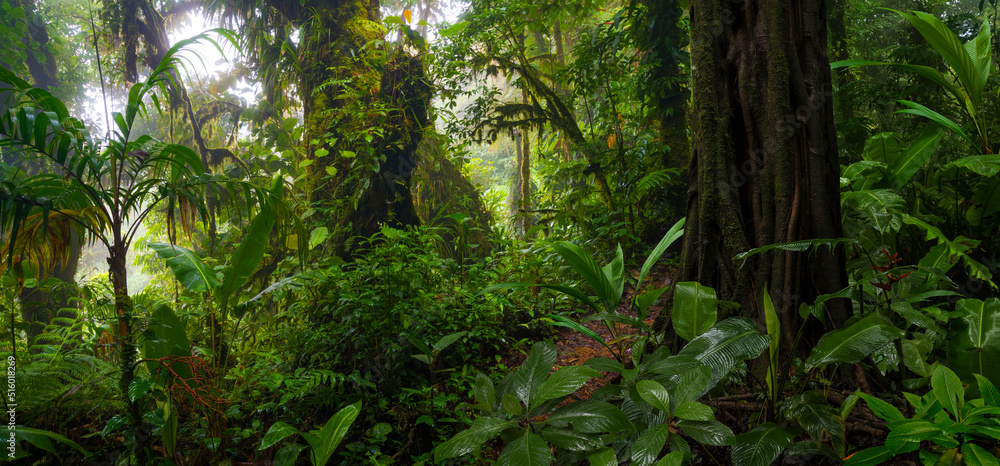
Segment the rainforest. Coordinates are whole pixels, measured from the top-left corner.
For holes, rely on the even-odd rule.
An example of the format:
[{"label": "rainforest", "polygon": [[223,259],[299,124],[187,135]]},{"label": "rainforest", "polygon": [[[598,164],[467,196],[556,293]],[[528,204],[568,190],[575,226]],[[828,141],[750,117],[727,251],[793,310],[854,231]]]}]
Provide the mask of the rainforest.
[{"label": "rainforest", "polygon": [[994,45],[1000,5],[989,0],[0,0],[0,363],[4,372],[0,462],[29,465],[657,465],[1000,465],[1000,144],[1000,40]]}]

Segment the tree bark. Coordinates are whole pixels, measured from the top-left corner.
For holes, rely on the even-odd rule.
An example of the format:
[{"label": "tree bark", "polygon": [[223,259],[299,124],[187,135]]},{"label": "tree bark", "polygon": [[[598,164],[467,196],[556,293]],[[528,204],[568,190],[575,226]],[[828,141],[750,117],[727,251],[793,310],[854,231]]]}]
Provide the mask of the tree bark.
[{"label": "tree bark", "polygon": [[[847,285],[843,252],[823,249],[806,253],[775,251],[750,257],[744,267],[733,256],[759,246],[815,238],[834,238],[842,236],[839,196],[839,166],[831,96],[832,86],[827,56],[825,3],[796,0],[748,0],[740,3],[723,0],[698,0],[691,3],[692,57],[692,153],[689,169],[687,220],[681,263],[680,280],[692,280],[715,288],[721,299],[739,303],[741,314],[762,321],[761,294],[768,285],[787,343],[800,324],[796,311],[799,303],[812,301],[817,295],[836,291]],[[841,326],[849,314],[843,302],[831,302],[826,308],[833,325]]]},{"label": "tree bark", "polygon": [[[410,189],[412,173],[417,163],[415,154],[426,124],[431,90],[424,78],[422,61],[399,52],[390,57],[383,73],[370,63],[374,58],[365,51],[371,42],[384,37],[377,0],[363,0],[354,2],[310,2],[314,16],[305,20],[301,32],[303,43],[299,55],[301,71],[300,85],[306,123],[307,158],[314,160],[308,168],[307,185],[313,204],[330,211],[328,224],[333,254],[348,258],[355,248],[353,237],[371,237],[385,224],[396,227],[419,224]],[[371,112],[344,111],[350,103],[347,99],[367,99],[364,103]],[[381,128],[370,140],[357,138],[369,128]],[[313,158],[319,150],[329,151],[329,155]],[[352,151],[355,157],[341,157],[341,151]]]}]

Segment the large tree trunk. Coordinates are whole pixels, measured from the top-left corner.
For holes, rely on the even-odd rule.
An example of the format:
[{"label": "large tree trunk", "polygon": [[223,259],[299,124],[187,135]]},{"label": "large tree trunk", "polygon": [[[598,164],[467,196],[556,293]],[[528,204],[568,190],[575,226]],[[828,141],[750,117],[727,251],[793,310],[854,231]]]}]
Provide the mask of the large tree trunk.
[{"label": "large tree trunk", "polygon": [[[835,130],[833,123],[831,78],[827,55],[825,2],[790,0],[748,0],[739,4],[724,0],[698,0],[691,3],[692,57],[692,150],[686,234],[684,240],[680,278],[714,287],[721,298],[741,304],[741,314],[762,320],[760,300],[766,284],[776,307],[786,339],[800,326],[796,310],[799,303],[812,301],[817,295],[836,291],[847,285],[842,252],[823,249],[806,253],[775,251],[751,257],[744,266],[733,256],[758,246],[814,238],[834,238],[842,236],[839,201],[839,169]],[[826,308],[835,326],[843,323],[849,314],[845,304],[837,301]]]},{"label": "large tree trunk", "polygon": [[[410,181],[417,162],[415,155],[426,122],[431,90],[423,76],[423,65],[419,59],[400,53],[390,57],[382,74],[370,62],[375,59],[367,51],[371,41],[385,37],[380,21],[377,0],[362,0],[352,2],[312,2],[314,16],[305,19],[301,33],[303,43],[299,55],[302,74],[300,80],[306,127],[307,157],[312,158],[320,150],[329,151],[329,155],[315,158],[308,169],[307,188],[314,204],[329,211],[327,224],[331,233],[332,252],[341,256],[349,256],[354,248],[353,238],[370,236],[379,231],[381,223],[399,227],[419,224],[410,191]],[[365,111],[343,111],[362,98]],[[369,140],[358,136],[373,128],[378,129]],[[354,157],[341,157],[342,151],[354,152]]]}]

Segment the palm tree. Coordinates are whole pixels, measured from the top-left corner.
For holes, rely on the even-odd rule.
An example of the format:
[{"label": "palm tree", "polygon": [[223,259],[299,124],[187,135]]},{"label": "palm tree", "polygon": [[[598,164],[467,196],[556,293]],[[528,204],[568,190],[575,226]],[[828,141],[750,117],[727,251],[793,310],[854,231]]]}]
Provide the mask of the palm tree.
[{"label": "palm tree", "polygon": [[[180,42],[166,52],[161,62],[145,81],[132,86],[124,112],[113,114],[115,127],[106,141],[95,140],[79,119],[71,117],[63,103],[44,90],[35,88],[6,70],[0,68],[0,146],[19,155],[14,164],[0,164],[0,250],[5,254],[0,269],[26,270],[29,264],[48,264],[63,260],[70,236],[77,234],[102,244],[109,252],[108,262],[117,318],[116,342],[120,351],[121,373],[119,384],[127,400],[136,439],[146,438],[149,432],[142,420],[139,404],[129,393],[135,374],[136,337],[133,327],[135,314],[127,285],[126,255],[144,218],[165,201],[171,232],[179,222],[184,229],[200,217],[204,221],[207,216],[205,197],[208,190],[228,189],[236,200],[239,192],[256,194],[242,199],[249,213],[255,200],[258,206],[268,205],[284,211],[281,199],[269,190],[255,190],[248,184],[207,173],[199,155],[193,150],[182,145],[162,143],[148,136],[137,136],[132,132],[137,119],[146,115],[146,99],[160,103],[154,91],[165,89],[177,72],[179,48],[199,40],[212,40],[203,35]],[[35,159],[42,159],[56,170],[29,175],[21,167]]]}]

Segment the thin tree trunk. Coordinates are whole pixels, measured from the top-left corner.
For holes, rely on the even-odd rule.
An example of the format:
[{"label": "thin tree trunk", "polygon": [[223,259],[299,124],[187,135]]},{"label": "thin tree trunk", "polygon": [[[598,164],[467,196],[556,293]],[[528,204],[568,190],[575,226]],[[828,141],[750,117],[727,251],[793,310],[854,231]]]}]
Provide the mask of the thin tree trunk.
[{"label": "thin tree trunk", "polygon": [[[531,216],[531,184],[530,157],[531,153],[530,146],[530,140],[527,131],[522,130],[521,142],[519,174],[520,180],[520,207],[521,213],[520,226],[522,234],[526,234],[532,225]],[[522,90],[522,103],[527,104],[528,100],[527,91]]]}]

